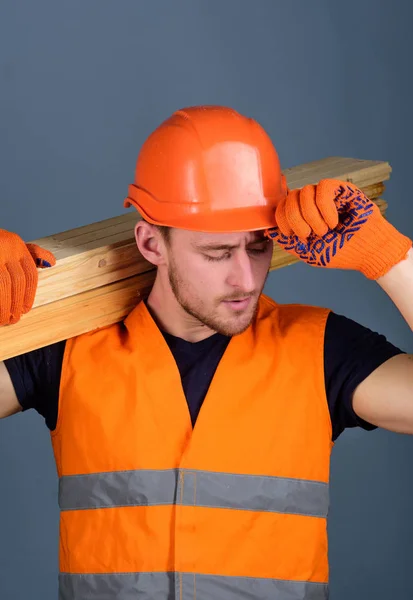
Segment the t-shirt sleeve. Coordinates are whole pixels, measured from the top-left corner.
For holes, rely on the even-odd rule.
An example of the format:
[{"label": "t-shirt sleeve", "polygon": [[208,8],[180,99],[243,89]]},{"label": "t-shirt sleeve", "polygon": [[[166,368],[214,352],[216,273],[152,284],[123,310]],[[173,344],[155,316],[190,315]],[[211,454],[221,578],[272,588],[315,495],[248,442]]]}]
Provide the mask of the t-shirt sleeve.
[{"label": "t-shirt sleeve", "polygon": [[12,381],[17,398],[24,411],[33,408],[44,417],[47,425],[50,430],[56,429],[60,382],[65,344],[65,340],[6,360],[4,362]]},{"label": "t-shirt sleeve", "polygon": [[325,333],[324,356],[325,382],[328,403],[333,429],[333,440],[337,439],[344,429],[358,426],[370,431],[376,427],[357,416],[353,409],[352,401],[354,392],[357,386],[382,364],[391,358],[404,352],[389,342],[385,336],[377,333],[344,316],[331,312],[327,320]]}]

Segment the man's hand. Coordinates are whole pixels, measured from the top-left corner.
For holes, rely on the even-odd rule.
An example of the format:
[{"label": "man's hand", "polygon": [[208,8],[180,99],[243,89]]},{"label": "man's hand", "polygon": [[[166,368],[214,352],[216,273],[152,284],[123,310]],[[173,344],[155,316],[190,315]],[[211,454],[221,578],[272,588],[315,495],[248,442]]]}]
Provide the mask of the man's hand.
[{"label": "man's hand", "polygon": [[332,179],[323,179],[316,185],[308,185],[301,189],[290,191],[284,200],[278,206],[276,212],[277,227],[267,230],[266,235],[275,241],[288,252],[296,256],[303,261],[313,266],[342,269],[358,270],[371,279],[377,279],[385,274],[396,264],[405,258],[412,245],[411,240],[399,232],[383,218],[378,207],[366,197],[364,193],[352,184]]},{"label": "man's hand", "polygon": [[27,244],[16,234],[0,229],[0,325],[13,324],[20,320],[22,314],[27,313],[33,306],[38,283],[38,274],[37,267],[42,268],[53,266],[56,262],[54,255],[47,250],[41,248],[35,244]]}]

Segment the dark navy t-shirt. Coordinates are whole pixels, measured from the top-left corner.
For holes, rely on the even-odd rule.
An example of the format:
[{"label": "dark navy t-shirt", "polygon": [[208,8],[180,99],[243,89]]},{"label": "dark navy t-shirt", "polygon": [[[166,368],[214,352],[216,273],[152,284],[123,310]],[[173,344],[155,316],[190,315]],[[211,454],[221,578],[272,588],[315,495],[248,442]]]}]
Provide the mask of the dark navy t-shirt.
[{"label": "dark navy t-shirt", "polygon": [[[344,429],[359,426],[365,429],[375,429],[372,425],[359,418],[352,409],[352,399],[355,388],[371,373],[383,363],[402,351],[387,341],[385,337],[366,328],[350,319],[330,312],[326,325],[324,345],[324,364],[326,393],[333,429],[333,441],[337,438]],[[33,407],[43,416],[49,429],[54,430],[57,421],[59,389],[65,341],[6,360],[5,364],[11,377],[19,401],[24,411]],[[192,422],[195,423],[212,378],[223,354],[231,338],[217,333],[199,342],[192,343],[163,332],[166,341],[176,361],[180,374]]]}]

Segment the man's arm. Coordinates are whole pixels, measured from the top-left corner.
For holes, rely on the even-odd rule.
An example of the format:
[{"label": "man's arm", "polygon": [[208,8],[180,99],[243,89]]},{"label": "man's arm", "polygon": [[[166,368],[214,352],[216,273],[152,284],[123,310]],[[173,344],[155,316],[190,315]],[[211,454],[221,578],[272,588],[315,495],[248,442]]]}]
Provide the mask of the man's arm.
[{"label": "man's arm", "polygon": [[379,367],[356,388],[353,399],[353,409],[359,417],[377,426],[400,433],[413,434],[413,355],[399,355],[392,358]]},{"label": "man's arm", "polygon": [[[53,254],[35,244],[27,244],[15,233],[0,229],[0,326],[7,326],[18,322],[23,314],[29,312],[33,305],[38,283],[38,268],[49,268],[55,264],[56,260]],[[19,375],[18,379],[13,379],[5,362],[0,362],[0,418],[4,418],[22,410],[22,400],[23,394],[18,396],[18,387],[15,383],[24,380]],[[32,374],[28,372],[29,380]]]},{"label": "man's arm", "polygon": [[9,374],[4,362],[0,362],[0,419],[14,414],[22,410],[22,408],[18,400]]},{"label": "man's arm", "polygon": [[393,301],[413,332],[413,248],[408,253],[407,258],[399,262],[390,269],[387,274],[377,279],[377,282]]},{"label": "man's arm", "polygon": [[[351,183],[332,179],[324,179],[317,184],[290,191],[277,207],[276,212],[277,226],[266,231],[266,235],[277,242],[286,251],[312,266],[360,271],[369,279],[377,281],[397,306],[413,331],[413,261],[412,240],[395,229],[381,214],[377,206],[366,197],[364,193]],[[358,416],[368,422],[391,430],[413,434],[413,355],[394,356],[376,369],[359,384],[353,395],[353,409]]]},{"label": "man's arm", "polygon": [[[353,399],[353,409],[359,417],[373,424],[392,431],[403,433],[413,434],[413,355],[400,355],[392,358],[379,367],[360,384],[355,391]],[[389,272],[376,281],[393,301],[413,331],[413,250],[410,250],[406,259],[393,266]]]}]

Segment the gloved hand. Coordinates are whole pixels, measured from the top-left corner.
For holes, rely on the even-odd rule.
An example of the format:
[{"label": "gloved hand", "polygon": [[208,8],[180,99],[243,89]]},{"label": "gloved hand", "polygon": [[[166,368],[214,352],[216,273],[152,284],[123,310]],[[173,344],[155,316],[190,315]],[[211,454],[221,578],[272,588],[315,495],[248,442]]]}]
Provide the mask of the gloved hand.
[{"label": "gloved hand", "polygon": [[310,265],[331,268],[357,270],[363,273],[369,279],[376,279],[382,276],[405,257],[412,246],[412,241],[398,231],[382,216],[378,207],[366,197],[364,193],[352,184],[332,179],[323,179],[316,185],[308,185],[298,190],[292,190],[278,206],[276,210],[277,227],[266,230],[266,235],[275,241],[287,251]]},{"label": "gloved hand", "polygon": [[0,229],[0,325],[13,324],[20,320],[21,315],[27,313],[33,306],[38,283],[38,274],[37,267],[42,268],[55,266],[56,260],[53,254],[35,244],[27,244],[16,234]]}]

